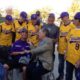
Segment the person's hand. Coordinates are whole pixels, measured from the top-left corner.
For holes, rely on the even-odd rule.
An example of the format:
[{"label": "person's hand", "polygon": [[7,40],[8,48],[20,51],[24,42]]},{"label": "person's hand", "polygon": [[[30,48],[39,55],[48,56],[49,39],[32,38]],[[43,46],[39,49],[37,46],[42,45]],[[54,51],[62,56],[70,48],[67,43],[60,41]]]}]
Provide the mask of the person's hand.
[{"label": "person's hand", "polygon": [[76,68],[79,68],[80,66],[80,60],[78,60],[75,65]]},{"label": "person's hand", "polygon": [[28,42],[28,43],[31,47],[33,45],[32,42]]},{"label": "person's hand", "polygon": [[24,50],[24,53],[30,53],[32,51],[28,50]]}]

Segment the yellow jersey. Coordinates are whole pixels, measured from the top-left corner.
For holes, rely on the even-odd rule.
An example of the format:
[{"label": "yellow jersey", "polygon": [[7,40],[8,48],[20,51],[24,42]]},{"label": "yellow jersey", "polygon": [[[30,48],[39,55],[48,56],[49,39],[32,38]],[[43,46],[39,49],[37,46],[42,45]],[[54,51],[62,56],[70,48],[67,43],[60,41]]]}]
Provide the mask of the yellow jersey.
[{"label": "yellow jersey", "polygon": [[5,22],[1,24],[0,27],[0,45],[3,46],[11,46],[12,42],[12,32],[14,32],[14,28],[13,24],[7,25]]},{"label": "yellow jersey", "polygon": [[[39,42],[37,34],[37,30],[36,26],[35,26],[30,22],[29,21],[28,28],[28,41],[32,42],[34,46],[37,46],[38,42]],[[39,29],[41,28],[39,27],[38,25]]]},{"label": "yellow jersey", "polygon": [[66,60],[74,65],[76,64],[76,63],[80,58],[80,29],[76,28],[72,30],[68,33],[68,34],[66,38],[67,38],[68,44],[67,42],[67,47]]},{"label": "yellow jersey", "polygon": [[21,36],[19,32],[22,28],[26,28],[27,30],[27,22],[26,21],[21,24],[20,24],[18,20],[14,20],[14,24],[16,36],[15,40],[21,39],[20,38]]},{"label": "yellow jersey", "polygon": [[70,24],[66,26],[62,24],[60,27],[59,36],[58,49],[59,54],[64,54],[65,49],[66,49],[67,42],[66,41],[66,37],[69,31],[75,27],[73,23],[70,23]]}]

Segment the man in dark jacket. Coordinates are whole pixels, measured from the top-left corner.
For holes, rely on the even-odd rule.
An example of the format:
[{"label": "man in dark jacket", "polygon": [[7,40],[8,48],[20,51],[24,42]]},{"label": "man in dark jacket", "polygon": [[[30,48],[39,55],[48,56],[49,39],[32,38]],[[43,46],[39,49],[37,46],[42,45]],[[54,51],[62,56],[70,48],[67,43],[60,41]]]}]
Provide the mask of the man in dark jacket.
[{"label": "man in dark jacket", "polygon": [[52,13],[50,13],[48,17],[48,19],[47,24],[44,24],[43,27],[44,28],[48,29],[49,32],[48,37],[52,39],[53,39],[53,62],[55,58],[55,53],[54,55],[55,49],[55,45],[58,40],[59,30],[58,26],[56,26],[54,22],[55,22],[55,15]]}]

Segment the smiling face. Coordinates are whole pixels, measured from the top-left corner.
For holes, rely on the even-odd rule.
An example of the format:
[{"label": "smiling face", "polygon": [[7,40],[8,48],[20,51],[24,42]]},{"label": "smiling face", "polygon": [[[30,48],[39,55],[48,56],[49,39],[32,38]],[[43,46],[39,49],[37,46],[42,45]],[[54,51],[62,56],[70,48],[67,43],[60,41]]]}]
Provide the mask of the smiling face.
[{"label": "smiling face", "polygon": [[36,19],[33,19],[31,20],[33,25],[35,25],[37,21]]},{"label": "smiling face", "polygon": [[64,22],[67,22],[69,20],[69,16],[66,16],[60,19]]},{"label": "smiling face", "polygon": [[12,23],[12,21],[9,21],[7,20],[5,21],[7,25],[13,24]]},{"label": "smiling face", "polygon": [[26,32],[22,32],[20,33],[21,35],[21,39],[26,40],[28,37],[28,33]]}]

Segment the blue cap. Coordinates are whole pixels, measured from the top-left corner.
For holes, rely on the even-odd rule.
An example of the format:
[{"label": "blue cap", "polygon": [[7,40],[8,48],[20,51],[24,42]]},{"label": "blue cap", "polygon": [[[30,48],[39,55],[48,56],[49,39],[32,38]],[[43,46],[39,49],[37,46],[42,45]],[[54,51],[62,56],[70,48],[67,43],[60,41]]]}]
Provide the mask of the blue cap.
[{"label": "blue cap", "polygon": [[67,12],[62,12],[59,18],[63,18],[64,17],[69,16],[69,13]]},{"label": "blue cap", "polygon": [[54,13],[50,13],[49,16],[50,17],[55,18],[55,14]]},{"label": "blue cap", "polygon": [[28,32],[26,28],[22,28],[19,32],[21,33],[24,32]]},{"label": "blue cap", "polygon": [[36,14],[32,14],[31,16],[31,20],[36,20],[37,19],[37,15]]},{"label": "blue cap", "polygon": [[80,12],[77,12],[74,17],[74,19],[79,19],[80,21]]},{"label": "blue cap", "polygon": [[25,19],[27,18],[27,13],[23,11],[23,12],[20,13],[20,16]]},{"label": "blue cap", "polygon": [[13,19],[11,15],[7,15],[5,18],[6,20],[10,21],[14,20]]}]

